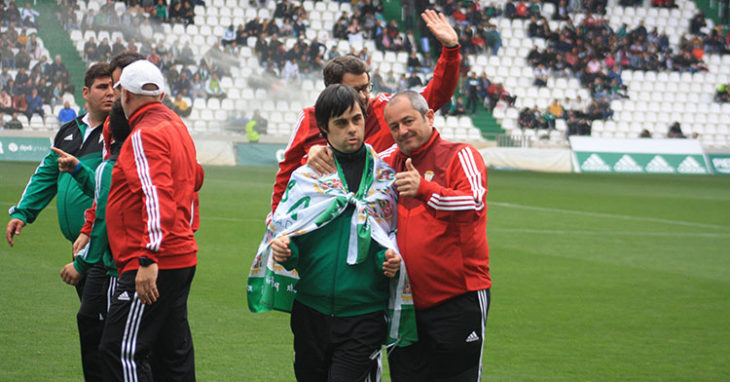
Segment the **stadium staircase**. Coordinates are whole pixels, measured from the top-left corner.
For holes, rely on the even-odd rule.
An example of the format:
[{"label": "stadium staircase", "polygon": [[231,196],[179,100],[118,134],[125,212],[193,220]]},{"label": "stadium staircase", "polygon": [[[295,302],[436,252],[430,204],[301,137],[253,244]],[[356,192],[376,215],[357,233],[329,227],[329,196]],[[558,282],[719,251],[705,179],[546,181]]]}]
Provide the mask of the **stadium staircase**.
[{"label": "stadium staircase", "polygon": [[37,1],[35,7],[40,14],[38,24],[42,26],[38,31],[38,35],[43,41],[46,48],[49,52],[49,62],[57,55],[63,56],[63,61],[73,80],[76,85],[75,94],[75,104],[84,105],[82,91],[84,74],[86,66],[80,56],[76,51],[73,44],[70,39],[68,34],[62,26],[56,16],[58,9],[54,2],[46,1]]}]

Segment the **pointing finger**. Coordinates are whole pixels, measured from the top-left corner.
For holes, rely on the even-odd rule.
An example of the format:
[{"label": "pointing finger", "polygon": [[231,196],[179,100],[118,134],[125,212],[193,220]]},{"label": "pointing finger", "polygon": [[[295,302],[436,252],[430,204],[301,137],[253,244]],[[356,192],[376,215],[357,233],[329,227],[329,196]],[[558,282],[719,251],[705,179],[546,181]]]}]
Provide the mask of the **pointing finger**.
[{"label": "pointing finger", "polygon": [[60,149],[55,147],[51,147],[51,150],[57,154],[61,157],[64,158],[70,156],[69,154],[64,151]]}]

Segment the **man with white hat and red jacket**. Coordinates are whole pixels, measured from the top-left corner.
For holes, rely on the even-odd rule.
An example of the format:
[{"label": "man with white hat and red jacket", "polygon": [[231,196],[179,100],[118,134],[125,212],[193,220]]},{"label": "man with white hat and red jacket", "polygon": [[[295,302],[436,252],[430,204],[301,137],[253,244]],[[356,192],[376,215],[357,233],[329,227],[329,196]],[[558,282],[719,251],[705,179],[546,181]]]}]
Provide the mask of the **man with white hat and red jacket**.
[{"label": "man with white hat and red jacket", "polygon": [[203,175],[197,161],[194,143],[181,119],[160,102],[163,95],[164,79],[158,67],[146,60],[139,60],[125,67],[115,87],[121,87],[122,106],[130,124],[131,134],[122,147],[113,171],[106,216],[109,241],[119,273],[118,286],[112,301],[100,347],[109,370],[109,380],[195,380],[193,345],[187,317],[187,299],[197,263],[197,246],[194,236],[194,194],[201,187]]}]

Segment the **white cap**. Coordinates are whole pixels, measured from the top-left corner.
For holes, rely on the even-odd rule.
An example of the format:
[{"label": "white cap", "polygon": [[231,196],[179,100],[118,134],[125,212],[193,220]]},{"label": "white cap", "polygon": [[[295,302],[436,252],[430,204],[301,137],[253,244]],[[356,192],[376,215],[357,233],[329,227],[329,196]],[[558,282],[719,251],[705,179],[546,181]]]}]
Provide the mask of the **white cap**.
[{"label": "white cap", "polygon": [[[119,81],[113,87],[121,86],[128,91],[134,94],[149,96],[157,96],[163,93],[164,82],[164,78],[159,68],[151,62],[147,60],[138,60],[123,68]],[[157,90],[146,90],[142,88],[150,83],[157,86]]]}]

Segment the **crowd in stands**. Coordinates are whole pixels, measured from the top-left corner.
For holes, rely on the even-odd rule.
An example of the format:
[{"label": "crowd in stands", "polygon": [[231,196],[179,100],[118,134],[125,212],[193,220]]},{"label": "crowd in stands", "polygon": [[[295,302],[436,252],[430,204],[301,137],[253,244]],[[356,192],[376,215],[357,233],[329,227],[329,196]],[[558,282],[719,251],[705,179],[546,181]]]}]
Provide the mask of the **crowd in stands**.
[{"label": "crowd in stands", "polygon": [[89,8],[79,21],[75,11],[79,9],[77,0],[60,0],[59,5],[61,12],[59,16],[62,23],[67,30],[73,29],[118,31],[124,32],[127,39],[127,33],[143,33],[149,31],[159,31],[162,23],[172,23],[193,24],[195,16],[195,5],[205,5],[203,0],[176,0],[168,2],[167,0],[127,0],[122,2],[127,6],[125,12],[121,14],[117,13],[114,0],[109,0],[97,10]]},{"label": "crowd in stands", "polygon": [[[682,37],[676,53],[670,45],[668,35],[654,28],[649,32],[642,21],[636,28],[629,30],[625,23],[615,32],[604,15],[606,4],[604,0],[596,1],[570,2],[558,0],[552,19],[566,21],[561,30],[552,31],[547,19],[541,15],[539,3],[534,0],[528,7],[521,1],[517,3],[515,12],[511,11],[511,0],[505,7],[505,14],[528,19],[527,33],[529,37],[544,38],[548,42],[542,51],[536,46],[528,53],[527,60],[534,69],[535,77],[533,85],[540,87],[546,86],[549,76],[561,77],[574,76],[580,80],[581,85],[589,89],[593,99],[585,110],[572,110],[567,113],[568,134],[590,134],[590,121],[598,119],[605,120],[612,117],[610,101],[619,98],[626,98],[627,89],[621,78],[622,69],[659,71],[668,70],[691,73],[708,70],[703,60],[705,51],[723,53],[728,49],[718,26],[706,35],[699,30],[704,27],[704,13],[700,12],[690,22],[690,35]],[[528,114],[541,114],[536,110],[522,110],[519,122],[522,127],[547,127],[549,123],[540,123],[550,116],[549,111],[540,117],[528,118]],[[582,10],[586,14],[579,26],[572,23],[571,13]],[[673,7],[673,3],[658,1],[657,6]],[[631,1],[627,1],[625,5],[636,5]]]},{"label": "crowd in stands", "polygon": [[106,37],[99,43],[92,37],[84,43],[82,57],[88,64],[98,61],[108,61],[113,57],[125,50],[139,53],[146,56],[148,60],[158,65],[165,76],[174,100],[164,100],[171,105],[176,105],[172,109],[182,116],[189,116],[193,108],[183,97],[189,98],[190,102],[198,98],[225,98],[226,94],[220,83],[220,77],[231,74],[226,67],[208,58],[222,53],[220,45],[213,46],[203,59],[197,60],[189,42],[168,47],[163,40],[154,41],[154,33],[161,31],[161,23],[166,22],[192,23],[192,19],[180,19],[174,9],[180,7],[191,8],[203,2],[187,0],[178,1],[168,8],[164,0],[158,0],[154,6],[151,1],[140,1],[130,0],[126,1],[126,9],[121,16],[116,12],[113,0],[109,0],[96,12],[92,9],[88,10],[86,16],[80,24],[76,23],[74,11],[78,9],[77,0],[62,0],[59,16],[61,22],[69,30],[78,28],[121,32],[124,37],[118,37],[112,46]]},{"label": "crowd in stands", "polygon": [[0,112],[13,116],[11,124],[5,123],[4,128],[23,126],[16,123],[19,115],[24,115],[29,122],[35,113],[45,120],[44,105],[62,105],[64,93],[73,93],[75,89],[71,77],[60,56],[56,56],[52,62],[43,54],[42,45],[35,32],[38,27],[36,18],[40,14],[27,3],[20,10],[11,0],[6,6],[4,2],[0,2],[0,26],[3,30],[0,34],[0,100]]}]

